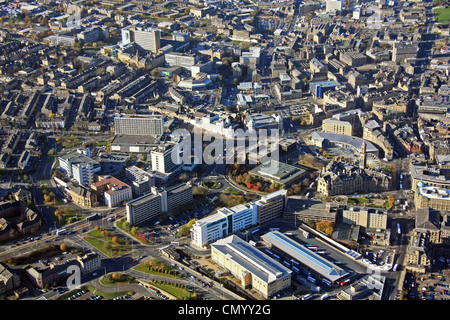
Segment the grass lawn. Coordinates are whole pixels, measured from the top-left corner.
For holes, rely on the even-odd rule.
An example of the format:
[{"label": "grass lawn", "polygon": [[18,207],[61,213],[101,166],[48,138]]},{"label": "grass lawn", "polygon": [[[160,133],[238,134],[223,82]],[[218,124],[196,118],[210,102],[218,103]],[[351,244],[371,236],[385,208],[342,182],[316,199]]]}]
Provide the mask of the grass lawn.
[{"label": "grass lawn", "polygon": [[115,243],[112,241],[113,237],[110,232],[106,232],[104,236],[102,233],[103,230],[96,230],[90,231],[88,235],[84,237],[84,239],[101,251],[110,257],[114,256],[115,257],[128,253],[130,246],[129,244],[125,244]]},{"label": "grass lawn", "polygon": [[97,145],[100,146],[107,146],[107,143],[109,142],[105,141],[101,141],[97,142]]},{"label": "grass lawn", "polygon": [[224,192],[236,195],[240,195],[240,194],[239,192],[235,190],[230,188],[231,187],[229,187],[225,189]]},{"label": "grass lawn", "polygon": [[192,298],[193,292],[192,292],[187,289],[178,287],[168,284],[163,284],[155,282],[151,282],[152,286],[156,287],[164,291],[165,291],[174,296],[178,299],[187,300]]},{"label": "grass lawn", "polygon": [[348,204],[356,204],[367,203],[370,201],[366,198],[349,198],[348,200]]},{"label": "grass lawn", "polygon": [[[174,274],[170,274],[171,268],[170,269],[165,267],[160,270],[162,271],[151,270],[148,263],[139,264],[139,265],[132,268],[134,269],[141,272],[146,272],[144,273],[160,276],[162,276],[175,279],[180,279],[180,275],[179,277],[176,273]],[[168,270],[166,274],[165,270]]]},{"label": "grass lawn", "polygon": [[439,8],[434,10],[437,22],[441,23],[445,23],[450,22],[450,7],[448,8]]}]

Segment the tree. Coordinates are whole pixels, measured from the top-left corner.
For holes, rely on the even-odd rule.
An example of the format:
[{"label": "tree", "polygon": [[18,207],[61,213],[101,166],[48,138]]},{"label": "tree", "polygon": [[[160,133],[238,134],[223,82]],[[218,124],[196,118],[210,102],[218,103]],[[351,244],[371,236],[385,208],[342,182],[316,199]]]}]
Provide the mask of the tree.
[{"label": "tree", "polygon": [[66,243],[62,243],[60,246],[60,250],[64,252],[66,252],[68,248]]},{"label": "tree", "polygon": [[334,231],[333,222],[329,221],[320,221],[315,223],[317,224],[315,225],[316,229],[321,231],[324,232],[330,236],[333,232]]},{"label": "tree", "polygon": [[392,209],[393,205],[394,207],[395,201],[394,197],[393,195],[389,195],[388,197],[388,201],[389,209]]}]

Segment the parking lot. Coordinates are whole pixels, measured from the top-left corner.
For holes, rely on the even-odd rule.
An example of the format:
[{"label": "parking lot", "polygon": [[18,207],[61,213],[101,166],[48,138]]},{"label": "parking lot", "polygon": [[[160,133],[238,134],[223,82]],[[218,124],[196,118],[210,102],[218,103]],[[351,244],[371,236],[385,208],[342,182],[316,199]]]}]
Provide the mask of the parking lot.
[{"label": "parking lot", "polygon": [[155,242],[159,242],[170,241],[174,239],[178,238],[178,232],[180,227],[186,224],[193,219],[201,219],[209,214],[215,210],[215,208],[208,204],[199,204],[199,205],[176,216],[171,216],[165,221],[160,223],[159,221],[153,220],[147,223],[140,228],[142,233],[147,237],[153,237]]},{"label": "parking lot", "polygon": [[[406,298],[410,300],[450,300],[450,274],[444,274],[437,272],[429,273],[423,275],[415,276],[411,274],[407,274],[404,284],[404,288],[407,292]],[[395,299],[399,299],[401,294],[397,293]]]}]

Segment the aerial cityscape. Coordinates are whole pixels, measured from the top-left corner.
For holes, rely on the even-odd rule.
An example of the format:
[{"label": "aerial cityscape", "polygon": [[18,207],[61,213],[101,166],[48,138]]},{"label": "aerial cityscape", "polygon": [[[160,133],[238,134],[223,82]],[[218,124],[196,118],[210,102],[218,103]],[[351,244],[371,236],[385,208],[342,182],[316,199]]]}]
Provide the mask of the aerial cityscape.
[{"label": "aerial cityscape", "polygon": [[[450,300],[450,43],[450,1],[446,0],[228,0],[17,0],[0,2],[0,300],[212,300],[245,302],[295,300]],[[177,314],[215,315],[213,309],[190,309],[187,303]],[[228,305],[223,314],[242,314],[247,311]],[[271,310],[257,304],[252,314],[269,314]]]}]

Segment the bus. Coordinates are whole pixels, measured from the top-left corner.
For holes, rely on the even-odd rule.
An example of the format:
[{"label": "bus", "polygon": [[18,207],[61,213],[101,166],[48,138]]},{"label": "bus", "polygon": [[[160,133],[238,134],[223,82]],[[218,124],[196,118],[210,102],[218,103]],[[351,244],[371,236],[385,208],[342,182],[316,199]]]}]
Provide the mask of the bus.
[{"label": "bus", "polygon": [[314,284],[316,283],[316,279],[312,277],[309,275],[307,278],[308,281]]},{"label": "bus", "polygon": [[340,281],[340,286],[344,286],[350,282],[350,279],[347,279],[345,280],[341,282]]},{"label": "bus", "polygon": [[310,293],[302,297],[302,300],[308,300],[312,298],[314,296]]},{"label": "bus", "polygon": [[328,286],[330,286],[331,288],[332,284],[331,281],[327,279],[323,278],[325,279],[322,279],[322,282]]},{"label": "bus", "polygon": [[98,214],[96,213],[94,214],[93,214],[85,218],[86,221],[90,221],[94,220],[98,218]]},{"label": "bus", "polygon": [[66,233],[66,229],[60,229],[56,230],[56,235],[62,235]]}]

